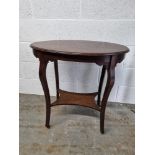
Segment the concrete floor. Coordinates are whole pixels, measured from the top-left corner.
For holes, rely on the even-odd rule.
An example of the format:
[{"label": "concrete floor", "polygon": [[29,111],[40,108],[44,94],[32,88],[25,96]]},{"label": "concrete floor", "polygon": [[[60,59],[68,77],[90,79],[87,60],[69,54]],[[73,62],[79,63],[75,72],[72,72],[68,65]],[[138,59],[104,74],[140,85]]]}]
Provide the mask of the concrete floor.
[{"label": "concrete floor", "polygon": [[[135,131],[134,112],[134,106],[130,105],[131,106],[114,103],[109,103],[106,110],[105,123],[105,134],[103,135],[100,134],[99,121],[99,112],[88,108],[84,108],[79,106],[61,106],[53,107],[51,113],[51,129],[44,128],[45,114],[44,97],[35,95],[28,95],[20,94],[20,155],[134,155],[135,140],[135,136],[134,129]],[[56,98],[52,98],[53,101]]]}]

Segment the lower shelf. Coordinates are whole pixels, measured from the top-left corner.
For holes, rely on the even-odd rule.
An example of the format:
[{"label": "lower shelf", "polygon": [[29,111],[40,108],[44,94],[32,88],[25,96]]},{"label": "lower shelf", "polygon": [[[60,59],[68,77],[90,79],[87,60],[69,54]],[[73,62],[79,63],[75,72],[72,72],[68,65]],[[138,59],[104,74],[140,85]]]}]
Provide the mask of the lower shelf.
[{"label": "lower shelf", "polygon": [[56,101],[51,104],[51,106],[62,105],[77,105],[87,107],[100,111],[100,107],[96,104],[95,100],[95,96],[99,93],[98,92],[90,93],[78,93],[68,92],[63,90],[59,90],[59,97]]}]

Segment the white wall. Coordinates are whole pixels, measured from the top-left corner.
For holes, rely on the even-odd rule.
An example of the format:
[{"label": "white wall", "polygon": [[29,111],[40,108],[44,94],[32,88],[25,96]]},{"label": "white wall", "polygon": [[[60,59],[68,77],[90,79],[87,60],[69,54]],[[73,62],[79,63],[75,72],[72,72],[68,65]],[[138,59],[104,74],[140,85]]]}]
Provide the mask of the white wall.
[{"label": "white wall", "polygon": [[[20,0],[20,93],[37,94],[43,94],[40,82],[38,76],[38,60],[33,56],[31,48],[29,47],[30,43],[36,41],[58,39],[80,39],[85,40],[108,41],[126,45],[130,48],[130,52],[122,63],[117,66],[116,71],[116,81],[108,101],[112,101],[124,103],[134,103],[134,89],[135,85],[134,78],[135,67],[134,62],[134,54],[135,56],[134,47],[134,0],[64,0]],[[88,64],[72,62],[60,62],[59,68],[60,76],[60,87],[66,90],[82,92],[88,92],[97,90],[101,68],[94,64]],[[55,87],[55,81],[54,77],[53,64],[48,65],[47,76],[49,80],[50,91],[52,96],[56,94]]]}]

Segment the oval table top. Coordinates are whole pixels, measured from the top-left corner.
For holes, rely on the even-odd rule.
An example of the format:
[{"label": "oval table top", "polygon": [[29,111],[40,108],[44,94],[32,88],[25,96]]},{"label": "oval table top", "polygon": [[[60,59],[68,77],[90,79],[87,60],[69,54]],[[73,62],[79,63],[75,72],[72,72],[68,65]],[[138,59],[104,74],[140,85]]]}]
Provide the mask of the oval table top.
[{"label": "oval table top", "polygon": [[52,41],[47,41],[35,42],[30,45],[34,50],[38,50],[44,52],[48,52],[52,54],[53,53],[69,55],[73,55],[90,56],[97,56],[114,55],[126,53],[129,51],[129,48],[123,45],[112,43],[95,41],[77,40],[50,40]]}]

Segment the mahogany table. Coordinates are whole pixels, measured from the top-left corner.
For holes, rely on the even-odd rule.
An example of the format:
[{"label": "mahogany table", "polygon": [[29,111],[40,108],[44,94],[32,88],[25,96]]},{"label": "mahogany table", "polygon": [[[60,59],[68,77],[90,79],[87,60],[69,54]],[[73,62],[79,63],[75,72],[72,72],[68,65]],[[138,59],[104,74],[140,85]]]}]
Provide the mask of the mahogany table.
[{"label": "mahogany table", "polygon": [[[78,105],[91,108],[96,110],[100,112],[100,132],[104,134],[104,126],[105,110],[108,98],[115,81],[115,70],[116,64],[121,62],[124,58],[125,54],[130,50],[125,46],[121,45],[112,43],[104,42],[91,41],[77,40],[54,40],[50,41],[45,41],[32,43],[30,46],[32,47],[35,57],[39,58],[40,62],[39,71],[39,76],[43,89],[45,95],[46,105],[46,120],[45,127],[50,128],[49,124],[50,120],[51,107],[58,105]],[[58,62],[58,60],[69,61],[81,62],[90,63],[95,63],[100,66],[103,65],[98,89],[98,92],[88,93],[82,93],[68,92],[60,89],[59,86]],[[55,102],[51,103],[49,90],[46,75],[46,71],[47,65],[49,61],[54,62],[56,85],[57,100]],[[102,100],[101,99],[101,93],[104,77],[107,70],[107,81]],[[97,101],[95,101],[95,96],[97,96]]]}]

